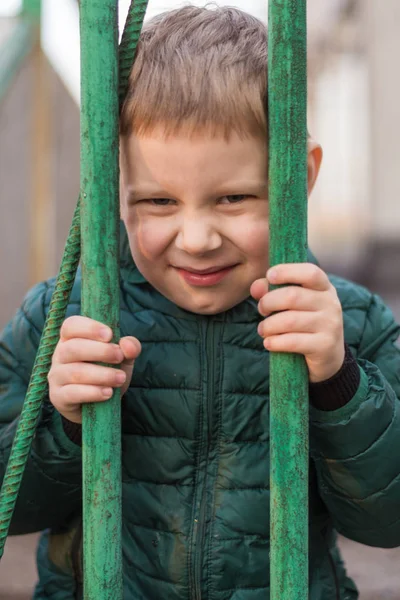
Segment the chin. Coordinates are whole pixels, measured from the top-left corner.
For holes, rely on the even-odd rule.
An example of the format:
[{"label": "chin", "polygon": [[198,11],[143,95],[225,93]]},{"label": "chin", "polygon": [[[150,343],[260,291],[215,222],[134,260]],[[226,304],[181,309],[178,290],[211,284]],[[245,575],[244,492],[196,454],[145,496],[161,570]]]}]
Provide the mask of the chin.
[{"label": "chin", "polygon": [[190,312],[201,315],[208,316],[219,314],[224,312],[232,308],[241,302],[244,298],[240,298],[235,301],[218,301],[200,302],[190,301],[181,303],[177,302],[181,307]]}]

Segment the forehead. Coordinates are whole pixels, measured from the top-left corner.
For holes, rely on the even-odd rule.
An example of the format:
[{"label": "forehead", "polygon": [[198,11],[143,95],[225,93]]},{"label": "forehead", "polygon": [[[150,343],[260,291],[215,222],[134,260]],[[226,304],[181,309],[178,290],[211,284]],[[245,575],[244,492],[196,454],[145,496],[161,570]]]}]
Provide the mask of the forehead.
[{"label": "forehead", "polygon": [[221,185],[225,179],[267,180],[267,142],[261,138],[251,136],[241,137],[234,132],[229,138],[204,134],[195,136],[175,135],[165,136],[160,130],[148,135],[140,135],[132,134],[121,139],[121,163],[125,178],[136,185],[140,183],[158,182],[162,185],[172,182],[194,185],[204,185],[205,181],[211,185]]}]

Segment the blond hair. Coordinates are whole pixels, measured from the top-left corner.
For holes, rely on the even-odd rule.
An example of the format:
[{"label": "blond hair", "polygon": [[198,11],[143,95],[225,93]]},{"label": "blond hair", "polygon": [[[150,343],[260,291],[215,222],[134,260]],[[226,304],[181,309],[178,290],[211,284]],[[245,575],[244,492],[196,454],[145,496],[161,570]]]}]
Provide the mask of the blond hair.
[{"label": "blond hair", "polygon": [[242,137],[250,135],[267,136],[267,31],[262,22],[238,9],[226,7],[199,8],[192,5],[157,16],[144,26],[138,46],[137,53],[130,77],[128,93],[122,109],[120,127],[122,135],[131,133],[146,134],[161,126],[167,136],[184,131],[190,135],[205,131],[228,136],[233,130]]}]

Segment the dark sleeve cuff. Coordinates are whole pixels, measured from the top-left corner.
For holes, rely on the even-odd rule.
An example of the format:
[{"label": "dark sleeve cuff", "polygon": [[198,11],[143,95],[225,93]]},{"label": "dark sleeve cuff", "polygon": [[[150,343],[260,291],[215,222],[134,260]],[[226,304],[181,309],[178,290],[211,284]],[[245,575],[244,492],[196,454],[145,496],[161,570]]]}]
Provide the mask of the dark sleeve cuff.
[{"label": "dark sleeve cuff", "polygon": [[360,382],[360,369],[350,350],[349,346],[345,344],[345,357],[344,362],[340,370],[331,378],[325,381],[316,383],[309,383],[309,396],[310,402],[316,409],[327,411],[332,411],[346,405],[355,395],[358,389]]},{"label": "dark sleeve cuff", "polygon": [[68,420],[61,415],[62,424],[65,433],[70,440],[79,446],[82,446],[82,425],[77,423],[72,422]]}]

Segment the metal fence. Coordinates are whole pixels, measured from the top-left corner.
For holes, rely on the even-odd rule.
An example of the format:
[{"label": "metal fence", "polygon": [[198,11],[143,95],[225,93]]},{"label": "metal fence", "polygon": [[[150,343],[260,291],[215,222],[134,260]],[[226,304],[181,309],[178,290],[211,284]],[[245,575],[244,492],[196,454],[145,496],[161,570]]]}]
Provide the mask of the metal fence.
[{"label": "metal fence", "polygon": [[[142,0],[132,1],[121,46],[118,51],[117,1],[111,0],[94,3],[90,0],[81,0],[82,105],[81,110],[81,206],[78,204],[57,283],[0,495],[0,556],[3,550],[22,476],[47,386],[47,374],[79,260],[82,240],[83,289],[82,304],[84,314],[110,325],[118,339],[117,325],[119,312],[118,293],[118,123],[119,106],[132,62],[147,3]],[[276,175],[270,179],[270,265],[285,262],[304,262],[307,237],[306,10],[306,0],[269,0],[269,167]],[[271,356],[270,428],[271,450],[271,600],[307,599],[308,595],[308,419],[307,375],[303,358],[295,355],[277,354]],[[87,600],[122,600],[121,505],[121,484],[119,395],[117,391],[109,403],[86,406],[83,412],[84,568],[84,593]],[[0,99],[26,54],[38,43],[40,0],[25,0],[22,13],[6,53],[1,54],[0,71]],[[88,127],[96,138],[96,153],[87,141]]]}]

